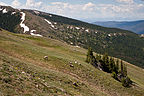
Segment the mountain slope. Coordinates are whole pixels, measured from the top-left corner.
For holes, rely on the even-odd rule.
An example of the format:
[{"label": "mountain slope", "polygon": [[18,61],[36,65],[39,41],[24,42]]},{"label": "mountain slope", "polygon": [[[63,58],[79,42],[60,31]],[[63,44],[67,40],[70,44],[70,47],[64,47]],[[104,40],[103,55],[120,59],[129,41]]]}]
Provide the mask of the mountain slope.
[{"label": "mountain slope", "polygon": [[[95,68],[91,65],[85,62],[86,54],[87,50],[68,45],[67,44],[57,40],[40,37],[36,37],[28,35],[11,33],[4,30],[3,29],[0,33],[0,87],[1,95],[8,95],[12,96],[17,95],[39,95],[43,96],[47,95],[78,96],[97,96],[95,95],[102,96],[131,96],[133,95],[138,96],[142,96],[144,91],[144,80],[143,82],[144,74],[144,70],[140,68],[130,64],[126,63],[128,67],[128,74],[131,79],[135,82],[133,86],[129,88],[124,88],[121,83],[112,78],[110,74],[106,73]],[[48,56],[48,60],[43,59],[44,56]],[[73,67],[70,66],[72,63]]]},{"label": "mountain slope", "polygon": [[138,21],[131,21],[127,22],[129,21],[125,22],[127,21],[119,22],[114,21],[102,22],[95,22],[92,24],[100,25],[101,26],[114,28],[118,28],[126,30],[129,30],[138,34],[144,34],[144,29],[143,24],[144,26],[144,20],[140,20]]},{"label": "mountain slope", "polygon": [[[144,45],[144,38],[142,38],[138,35],[129,31],[113,28],[108,28],[95,25],[87,23],[72,19],[52,14],[42,12],[35,10],[19,10],[16,14],[20,14],[21,18],[19,20],[20,22],[15,27],[11,27],[13,28],[15,33],[30,34],[30,35],[41,36],[59,40],[63,41],[74,46],[80,47],[78,46],[80,46],[84,48],[88,48],[88,46],[91,46],[94,51],[102,54],[106,52],[110,55],[113,56],[123,59],[129,62],[138,66],[144,67],[144,61],[143,57],[144,57],[143,51]],[[29,29],[28,31],[24,32],[24,28]],[[20,26],[20,24],[26,25],[24,27]],[[6,13],[5,14],[6,15],[10,16],[12,16]],[[6,23],[4,19],[4,21],[0,23]],[[25,15],[21,14],[22,11]],[[2,12],[5,9],[3,8]],[[4,15],[4,14],[2,14],[0,15]]]}]

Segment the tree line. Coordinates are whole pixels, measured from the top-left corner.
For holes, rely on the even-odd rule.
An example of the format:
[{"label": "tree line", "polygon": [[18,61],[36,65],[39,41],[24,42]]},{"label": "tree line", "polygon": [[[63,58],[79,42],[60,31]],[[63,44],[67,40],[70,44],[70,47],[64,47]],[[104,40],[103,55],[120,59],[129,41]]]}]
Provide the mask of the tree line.
[{"label": "tree line", "polygon": [[93,65],[94,67],[99,69],[100,70],[104,71],[108,73],[111,73],[113,78],[117,80],[122,83],[123,86],[126,87],[131,87],[129,86],[133,83],[132,82],[128,76],[127,73],[127,68],[126,64],[124,64],[122,60],[120,62],[118,59],[116,60],[112,57],[108,56],[108,55],[106,52],[103,56],[101,55],[96,55],[95,57],[91,48],[88,48],[87,56],[86,58],[86,62]]}]

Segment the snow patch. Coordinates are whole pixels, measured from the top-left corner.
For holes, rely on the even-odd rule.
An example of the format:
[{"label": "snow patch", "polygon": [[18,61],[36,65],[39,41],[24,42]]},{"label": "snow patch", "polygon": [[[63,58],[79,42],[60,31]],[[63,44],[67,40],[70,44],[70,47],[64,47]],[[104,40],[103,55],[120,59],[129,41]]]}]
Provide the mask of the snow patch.
[{"label": "snow patch", "polygon": [[78,30],[81,28],[78,27],[74,27]]},{"label": "snow patch", "polygon": [[52,15],[49,15],[49,17],[52,17]]},{"label": "snow patch", "polygon": [[44,19],[47,23],[51,25],[52,23],[46,19]]},{"label": "snow patch", "polygon": [[40,12],[36,11],[33,12],[36,14],[40,14]]},{"label": "snow patch", "polygon": [[25,19],[25,15],[27,15],[23,12],[19,12],[22,14],[21,20],[22,20],[20,24],[21,27],[24,28],[24,33],[28,31],[29,31],[29,27],[27,26],[23,23]]},{"label": "snow patch", "polygon": [[112,34],[108,34],[109,38],[111,35]]},{"label": "snow patch", "polygon": [[73,42],[70,42],[71,45],[73,45]]},{"label": "snow patch", "polygon": [[16,12],[12,12],[11,15],[17,14],[16,13]]},{"label": "snow patch", "polygon": [[6,8],[2,11],[4,14],[8,12],[6,9]]},{"label": "snow patch", "polygon": [[1,11],[4,9],[0,8],[0,12]]},{"label": "snow patch", "polygon": [[87,30],[84,31],[89,32],[88,28]]},{"label": "snow patch", "polygon": [[[51,22],[46,19],[44,19],[47,23],[51,25],[52,28],[56,29],[58,28],[55,28],[55,27]],[[57,24],[56,21],[55,24]]]},{"label": "snow patch", "polygon": [[30,33],[31,35],[36,36],[43,37],[43,36],[39,34],[37,34],[33,33],[37,31],[35,30],[31,30]]},{"label": "snow patch", "polygon": [[76,46],[74,47],[80,48],[80,46]]}]

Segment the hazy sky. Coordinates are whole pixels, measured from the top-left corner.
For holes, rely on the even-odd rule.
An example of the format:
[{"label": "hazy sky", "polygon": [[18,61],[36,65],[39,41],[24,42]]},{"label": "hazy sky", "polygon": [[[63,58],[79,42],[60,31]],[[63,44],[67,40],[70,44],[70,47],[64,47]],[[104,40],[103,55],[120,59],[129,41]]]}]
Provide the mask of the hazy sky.
[{"label": "hazy sky", "polygon": [[77,19],[91,22],[100,21],[108,21],[117,20],[115,21],[123,20],[121,21],[128,20],[138,20],[143,19],[144,21],[144,0],[0,0],[0,5],[8,5],[12,6],[16,8],[22,8],[27,9],[27,8],[31,9],[35,9],[43,11],[60,15]]}]

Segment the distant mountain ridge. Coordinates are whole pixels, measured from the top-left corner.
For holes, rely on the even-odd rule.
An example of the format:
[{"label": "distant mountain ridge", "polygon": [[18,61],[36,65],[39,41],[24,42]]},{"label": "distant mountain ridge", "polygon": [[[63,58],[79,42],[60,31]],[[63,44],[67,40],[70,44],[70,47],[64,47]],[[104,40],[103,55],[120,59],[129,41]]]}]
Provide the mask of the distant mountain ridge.
[{"label": "distant mountain ridge", "polygon": [[120,22],[114,21],[103,21],[101,22],[97,21],[99,22],[95,22],[92,24],[100,25],[101,26],[114,28],[118,28],[131,31],[136,33],[139,34],[144,34],[144,20],[139,20],[137,21],[124,21]]}]

